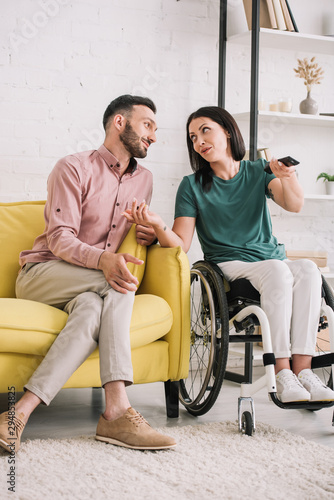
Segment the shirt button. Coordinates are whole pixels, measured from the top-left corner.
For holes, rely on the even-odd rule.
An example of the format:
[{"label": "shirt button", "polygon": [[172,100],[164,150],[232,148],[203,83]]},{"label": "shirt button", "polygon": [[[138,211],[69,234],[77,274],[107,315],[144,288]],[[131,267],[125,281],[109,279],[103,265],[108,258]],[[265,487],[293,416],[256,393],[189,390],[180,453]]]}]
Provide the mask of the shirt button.
[{"label": "shirt button", "polygon": [[117,206],[119,206],[121,204],[117,202],[116,205]]},{"label": "shirt button", "polygon": [[112,245],[109,243],[106,245],[109,247]]},{"label": "shirt button", "polygon": [[116,228],[116,225],[114,224],[111,226],[114,228]]}]

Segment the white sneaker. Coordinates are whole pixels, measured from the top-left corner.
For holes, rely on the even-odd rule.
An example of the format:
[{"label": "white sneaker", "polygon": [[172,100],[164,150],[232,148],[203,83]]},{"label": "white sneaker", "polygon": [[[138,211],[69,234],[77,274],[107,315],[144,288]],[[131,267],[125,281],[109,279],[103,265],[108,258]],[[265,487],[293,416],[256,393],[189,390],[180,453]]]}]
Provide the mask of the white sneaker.
[{"label": "white sneaker", "polygon": [[315,373],[310,369],[304,369],[299,373],[298,378],[302,384],[309,392],[311,396],[311,401],[334,401],[334,391],[327,387]]},{"label": "white sneaker", "polygon": [[299,381],[296,376],[291,370],[287,369],[283,369],[276,374],[277,394],[278,398],[284,403],[293,402],[305,401],[309,401],[311,397],[310,394]]}]

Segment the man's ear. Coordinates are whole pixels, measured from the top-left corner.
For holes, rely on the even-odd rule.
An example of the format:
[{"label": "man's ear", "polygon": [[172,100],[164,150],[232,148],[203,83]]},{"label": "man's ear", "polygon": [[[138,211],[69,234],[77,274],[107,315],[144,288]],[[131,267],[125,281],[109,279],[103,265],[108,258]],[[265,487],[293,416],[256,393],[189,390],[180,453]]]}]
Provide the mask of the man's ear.
[{"label": "man's ear", "polygon": [[123,129],[126,122],[126,118],[122,115],[120,114],[116,114],[113,119],[113,122],[116,129],[120,131],[121,130]]}]

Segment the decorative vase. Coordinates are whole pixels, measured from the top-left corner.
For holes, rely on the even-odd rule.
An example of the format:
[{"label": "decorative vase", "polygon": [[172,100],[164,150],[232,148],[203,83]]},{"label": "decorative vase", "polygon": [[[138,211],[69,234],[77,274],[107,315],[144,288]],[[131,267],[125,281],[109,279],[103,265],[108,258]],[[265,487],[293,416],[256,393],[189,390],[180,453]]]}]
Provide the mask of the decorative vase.
[{"label": "decorative vase", "polygon": [[326,181],[326,191],[327,195],[334,195],[334,181]]},{"label": "decorative vase", "polygon": [[311,97],[310,92],[309,90],[307,93],[307,98],[302,101],[301,102],[299,106],[300,112],[303,114],[310,114],[314,115],[317,113],[318,109],[318,105],[316,101]]}]

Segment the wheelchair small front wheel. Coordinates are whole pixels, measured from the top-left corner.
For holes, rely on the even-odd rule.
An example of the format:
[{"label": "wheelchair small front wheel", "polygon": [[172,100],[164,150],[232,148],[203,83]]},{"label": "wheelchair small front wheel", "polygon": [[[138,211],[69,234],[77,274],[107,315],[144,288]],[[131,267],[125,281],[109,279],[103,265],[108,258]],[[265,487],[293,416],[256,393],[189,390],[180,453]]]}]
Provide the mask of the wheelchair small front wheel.
[{"label": "wheelchair small front wheel", "polygon": [[227,362],[229,338],[228,317],[228,306],[222,277],[206,262],[202,261],[196,263],[191,270],[191,331],[190,362],[188,378],[180,381],[180,400],[190,414],[197,416],[203,415],[213,406],[219,394],[224,377]]},{"label": "wheelchair small front wheel", "polygon": [[253,425],[253,419],[251,413],[248,411],[246,411],[242,413],[241,425],[241,429],[242,433],[248,435],[248,436],[252,436],[254,428]]}]

